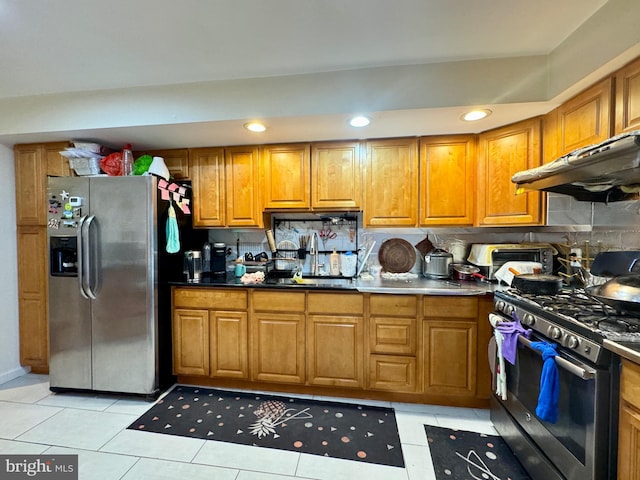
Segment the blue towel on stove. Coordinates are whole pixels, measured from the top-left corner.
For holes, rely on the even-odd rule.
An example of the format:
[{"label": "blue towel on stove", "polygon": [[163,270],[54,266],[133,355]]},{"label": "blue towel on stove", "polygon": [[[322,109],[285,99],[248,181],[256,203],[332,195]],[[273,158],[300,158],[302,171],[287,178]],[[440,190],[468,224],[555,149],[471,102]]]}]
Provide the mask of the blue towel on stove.
[{"label": "blue towel on stove", "polygon": [[538,404],[536,408],[536,415],[541,419],[550,423],[556,423],[558,416],[558,408],[560,384],[558,369],[555,359],[557,345],[547,342],[536,341],[538,342],[531,342],[532,347],[542,352],[543,362],[543,366],[540,381],[540,391],[538,399]]}]

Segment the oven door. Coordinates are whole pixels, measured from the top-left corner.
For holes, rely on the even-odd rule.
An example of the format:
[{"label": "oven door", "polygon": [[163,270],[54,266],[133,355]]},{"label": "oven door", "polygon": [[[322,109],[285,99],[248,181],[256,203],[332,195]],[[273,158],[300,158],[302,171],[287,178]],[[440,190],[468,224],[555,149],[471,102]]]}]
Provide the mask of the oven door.
[{"label": "oven door", "polygon": [[[610,371],[592,366],[572,356],[570,352],[560,347],[556,359],[560,382],[558,419],[556,423],[549,423],[538,418],[535,413],[540,390],[539,386],[543,364],[541,352],[531,347],[530,342],[548,340],[533,333],[530,340],[520,335],[515,366],[505,361],[508,394],[506,401],[497,399],[528,438],[546,458],[567,480],[581,480],[607,478],[609,441],[610,381]],[[527,459],[535,464],[536,459]]]}]

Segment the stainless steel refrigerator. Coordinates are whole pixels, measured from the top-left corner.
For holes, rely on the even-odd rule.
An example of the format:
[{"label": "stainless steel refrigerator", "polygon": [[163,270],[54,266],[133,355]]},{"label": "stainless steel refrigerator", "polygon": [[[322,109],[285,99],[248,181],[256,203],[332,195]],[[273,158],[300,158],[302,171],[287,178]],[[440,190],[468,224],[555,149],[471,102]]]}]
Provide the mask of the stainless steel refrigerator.
[{"label": "stainless steel refrigerator", "polygon": [[157,291],[157,189],[155,176],[91,177],[50,177],[48,185],[49,298],[49,326],[50,348],[49,376],[51,391],[72,389],[127,393],[155,396],[159,390]]}]

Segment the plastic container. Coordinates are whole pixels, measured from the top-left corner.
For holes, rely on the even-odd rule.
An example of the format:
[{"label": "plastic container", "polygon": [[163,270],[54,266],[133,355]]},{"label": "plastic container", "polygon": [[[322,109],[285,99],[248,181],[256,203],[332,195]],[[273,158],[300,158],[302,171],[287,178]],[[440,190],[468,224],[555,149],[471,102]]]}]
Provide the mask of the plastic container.
[{"label": "plastic container", "polygon": [[334,246],[333,252],[330,256],[330,267],[329,271],[331,276],[339,276],[340,274],[340,256],[336,251],[335,247]]},{"label": "plastic container", "polygon": [[134,162],[133,155],[130,144],[126,144],[122,152],[122,174],[123,176],[127,175],[131,175],[133,171]]}]

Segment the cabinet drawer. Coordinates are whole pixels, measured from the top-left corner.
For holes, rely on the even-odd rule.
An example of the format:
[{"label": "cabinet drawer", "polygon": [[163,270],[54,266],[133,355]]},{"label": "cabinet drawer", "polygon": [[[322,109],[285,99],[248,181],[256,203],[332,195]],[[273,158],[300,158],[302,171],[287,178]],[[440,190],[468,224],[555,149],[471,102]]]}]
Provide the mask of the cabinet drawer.
[{"label": "cabinet drawer", "polygon": [[415,392],[417,387],[416,378],[416,361],[415,357],[394,356],[384,355],[371,355],[369,362],[369,388],[380,390],[388,390],[400,392]]},{"label": "cabinet drawer", "polygon": [[218,310],[222,309],[227,310],[246,310],[248,303],[246,290],[239,291],[231,289],[184,288],[174,288],[173,293],[173,303],[174,307],[191,307]]},{"label": "cabinet drawer", "polygon": [[448,297],[434,296],[424,296],[423,312],[425,317],[464,318],[476,318],[478,313],[478,302],[476,297],[468,297],[452,296]]},{"label": "cabinet drawer", "polygon": [[371,294],[370,299],[370,311],[372,315],[406,316],[415,317],[417,314],[417,297],[412,295]]},{"label": "cabinet drawer", "polygon": [[416,351],[417,323],[416,319],[375,317],[370,317],[370,349],[372,353],[397,354],[415,355]]},{"label": "cabinet drawer", "polygon": [[363,314],[364,310],[364,304],[363,295],[358,293],[353,294],[333,293],[309,293],[308,300],[308,312],[313,313],[331,313],[348,315],[357,314]]},{"label": "cabinet drawer", "polygon": [[305,312],[305,292],[291,292],[269,291],[254,291],[252,296],[253,300],[253,310],[258,311],[298,312]]}]

